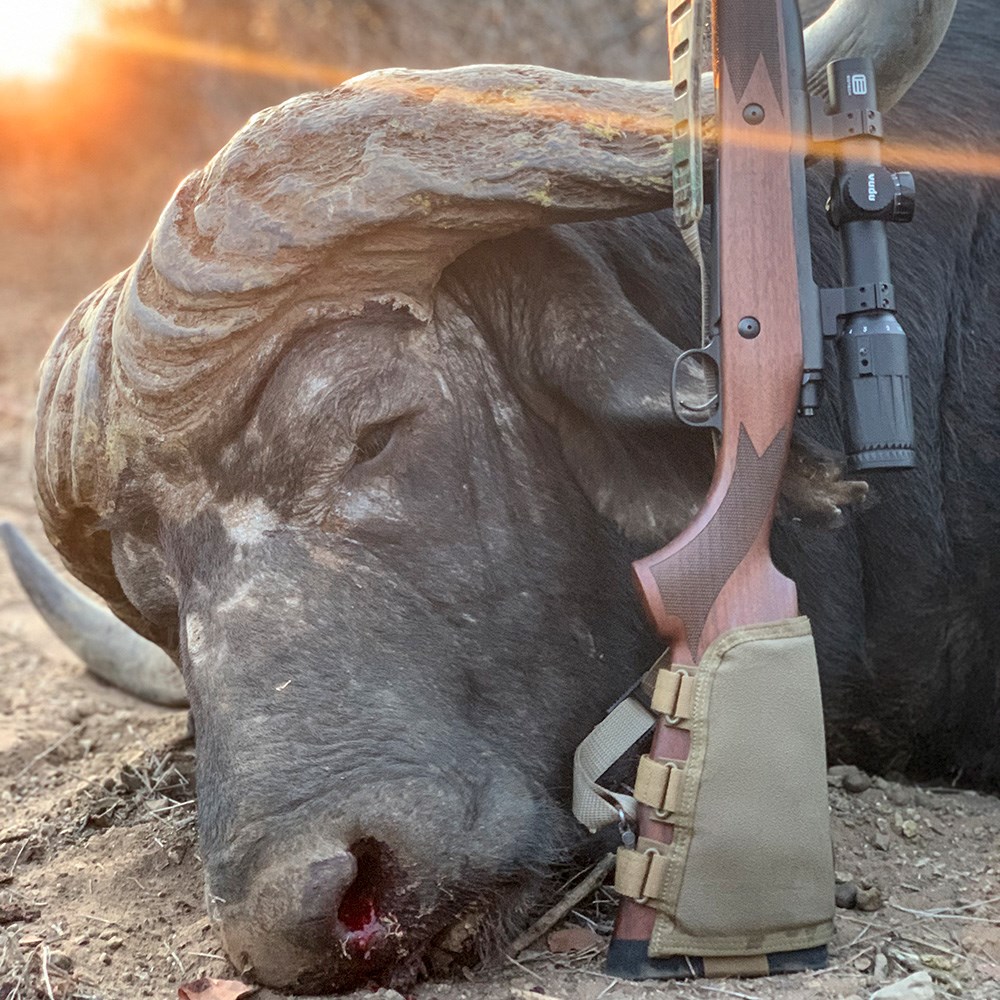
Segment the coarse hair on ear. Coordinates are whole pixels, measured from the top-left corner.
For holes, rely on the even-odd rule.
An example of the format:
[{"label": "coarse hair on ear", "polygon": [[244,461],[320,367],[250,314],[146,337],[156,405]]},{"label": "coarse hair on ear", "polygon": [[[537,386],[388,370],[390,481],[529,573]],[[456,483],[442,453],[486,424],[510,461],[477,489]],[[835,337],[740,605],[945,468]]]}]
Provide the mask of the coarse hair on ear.
[{"label": "coarse hair on ear", "polygon": [[[554,430],[571,473],[596,509],[617,524],[629,538],[646,543],[662,543],[689,522],[707,487],[714,463],[711,434],[686,427],[675,415],[670,376],[683,347],[692,346],[700,328],[696,269],[668,213],[658,213],[622,220],[532,230],[480,246],[463,256],[444,276],[443,287],[487,332],[516,393]],[[683,365],[678,373],[680,394],[691,403],[705,402],[709,389],[696,367]]]}]

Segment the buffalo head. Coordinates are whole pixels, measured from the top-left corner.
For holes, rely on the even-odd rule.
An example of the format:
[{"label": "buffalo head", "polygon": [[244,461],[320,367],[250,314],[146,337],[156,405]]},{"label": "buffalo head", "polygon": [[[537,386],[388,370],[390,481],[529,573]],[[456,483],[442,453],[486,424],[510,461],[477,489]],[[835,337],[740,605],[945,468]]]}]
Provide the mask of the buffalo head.
[{"label": "buffalo head", "polygon": [[[624,572],[632,541],[657,544],[687,522],[711,471],[710,444],[677,424],[662,378],[696,323],[689,288],[694,276],[666,219],[642,214],[670,205],[670,129],[665,86],[593,79],[533,68],[480,66],[448,71],[370,73],[326,94],[307,95],[257,115],[206,168],[183,181],[138,261],[80,305],[53,346],[44,370],[37,437],[37,491],[46,531],[74,573],[106,599],[121,619],[165,649],[183,673],[197,734],[200,831],[210,905],[231,957],[265,983],[308,990],[414,977],[430,940],[471,907],[489,907],[512,920],[538,877],[577,837],[567,812],[572,746],[643,666],[646,640]],[[896,99],[932,55],[955,1],[840,2],[808,30],[807,47],[813,77],[836,55],[872,54],[887,103]]]}]

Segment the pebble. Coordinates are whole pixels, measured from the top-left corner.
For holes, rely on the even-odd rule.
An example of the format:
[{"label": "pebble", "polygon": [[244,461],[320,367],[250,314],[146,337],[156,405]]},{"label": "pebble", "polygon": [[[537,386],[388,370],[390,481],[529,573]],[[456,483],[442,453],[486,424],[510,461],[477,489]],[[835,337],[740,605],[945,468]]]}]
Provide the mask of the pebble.
[{"label": "pebble", "polygon": [[890,785],[886,792],[887,797],[894,805],[902,807],[912,807],[916,801],[916,790],[911,787],[903,785]]},{"label": "pebble", "polygon": [[66,711],[64,716],[66,720],[73,724],[78,724],[96,713],[96,704],[88,700],[81,700],[73,703]]},{"label": "pebble", "polygon": [[934,1000],[935,990],[930,975],[926,971],[921,970],[897,982],[881,988],[871,995],[870,1000]]},{"label": "pebble", "polygon": [[843,778],[843,788],[850,793],[854,794],[858,794],[865,791],[872,787],[872,779],[866,773],[855,767],[844,773]]},{"label": "pebble", "polygon": [[888,973],[888,958],[883,952],[879,951],[875,956],[872,974],[876,981],[884,980]]},{"label": "pebble", "polygon": [[884,904],[883,898],[881,892],[877,886],[858,888],[856,894],[856,908],[864,912],[873,912],[881,909]]},{"label": "pebble", "polygon": [[888,851],[890,840],[888,833],[882,832],[877,832],[874,838],[874,845],[877,850],[884,851]]},{"label": "pebble", "polygon": [[74,966],[73,959],[64,953],[57,951],[50,951],[48,960],[51,965],[68,973],[72,973]]},{"label": "pebble", "polygon": [[835,903],[838,908],[851,909],[855,908],[857,904],[858,887],[852,882],[848,881],[835,885]]}]

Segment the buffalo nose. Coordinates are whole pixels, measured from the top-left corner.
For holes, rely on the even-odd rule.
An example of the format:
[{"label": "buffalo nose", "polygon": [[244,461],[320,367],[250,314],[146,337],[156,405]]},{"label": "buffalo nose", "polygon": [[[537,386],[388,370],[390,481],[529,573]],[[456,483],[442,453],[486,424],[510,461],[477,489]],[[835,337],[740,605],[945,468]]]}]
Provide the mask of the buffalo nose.
[{"label": "buffalo nose", "polygon": [[224,945],[235,965],[252,968],[252,976],[265,985],[319,991],[367,984],[376,981],[398,962],[399,926],[395,911],[399,903],[394,876],[397,867],[389,849],[375,839],[362,839],[346,849],[271,864],[251,879],[242,900],[220,903],[218,913]]}]

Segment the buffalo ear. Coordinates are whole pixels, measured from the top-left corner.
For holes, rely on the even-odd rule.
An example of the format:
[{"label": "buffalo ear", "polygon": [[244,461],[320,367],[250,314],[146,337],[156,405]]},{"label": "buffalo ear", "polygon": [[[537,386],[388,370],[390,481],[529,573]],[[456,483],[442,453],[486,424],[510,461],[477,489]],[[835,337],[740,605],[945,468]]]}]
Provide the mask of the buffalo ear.
[{"label": "buffalo ear", "polygon": [[[618,525],[630,539],[658,545],[681,530],[696,512],[714,468],[711,434],[686,427],[676,416],[671,398],[671,374],[682,347],[675,343],[683,335],[698,336],[697,271],[669,216],[645,215],[635,219],[532,231],[475,250],[463,257],[445,278],[447,290],[482,321],[520,398],[556,432],[567,466],[595,508]],[[708,389],[686,365],[678,384],[685,401],[704,402]],[[494,296],[494,288],[505,288],[504,296]]]}]

